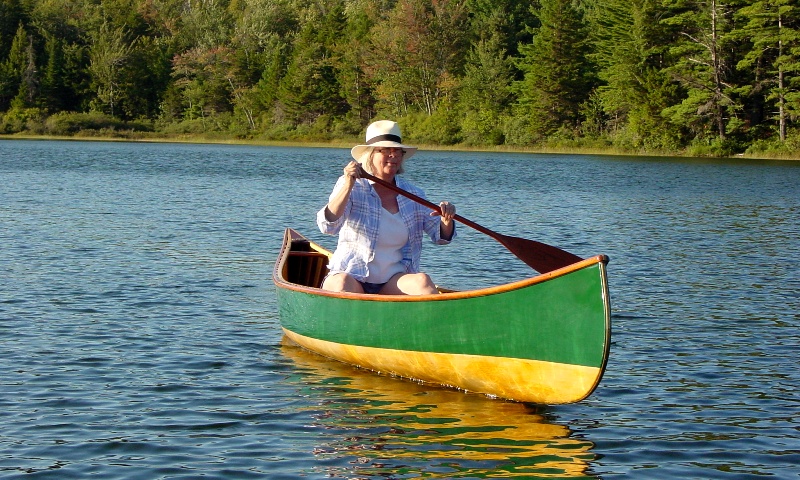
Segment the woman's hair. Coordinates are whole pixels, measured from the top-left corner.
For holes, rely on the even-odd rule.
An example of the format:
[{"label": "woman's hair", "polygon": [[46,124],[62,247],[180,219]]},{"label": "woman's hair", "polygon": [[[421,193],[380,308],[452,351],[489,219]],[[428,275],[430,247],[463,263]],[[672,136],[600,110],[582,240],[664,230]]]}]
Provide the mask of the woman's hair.
[{"label": "woman's hair", "polygon": [[[382,148],[380,147],[373,147],[363,154],[359,161],[364,169],[370,174],[374,176],[373,167],[373,158],[376,148]],[[402,174],[404,171],[404,167],[403,169],[405,154],[405,150],[403,150],[403,160],[401,162],[397,171],[397,174]]]}]

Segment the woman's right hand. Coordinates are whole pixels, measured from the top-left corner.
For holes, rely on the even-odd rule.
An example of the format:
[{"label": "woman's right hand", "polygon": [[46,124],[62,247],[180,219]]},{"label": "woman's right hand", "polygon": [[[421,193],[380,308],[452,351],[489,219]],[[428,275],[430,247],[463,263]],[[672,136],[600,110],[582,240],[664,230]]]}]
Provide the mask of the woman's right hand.
[{"label": "woman's right hand", "polygon": [[326,207],[325,216],[328,221],[334,221],[339,219],[343,214],[345,210],[345,206],[349,198],[351,192],[355,185],[356,179],[359,178],[359,164],[355,161],[350,161],[343,169],[345,180],[345,188],[341,188],[329,201]]},{"label": "woman's right hand", "polygon": [[351,183],[354,183],[355,179],[359,178],[359,170],[360,170],[358,162],[354,161],[350,161],[343,169],[344,174]]}]

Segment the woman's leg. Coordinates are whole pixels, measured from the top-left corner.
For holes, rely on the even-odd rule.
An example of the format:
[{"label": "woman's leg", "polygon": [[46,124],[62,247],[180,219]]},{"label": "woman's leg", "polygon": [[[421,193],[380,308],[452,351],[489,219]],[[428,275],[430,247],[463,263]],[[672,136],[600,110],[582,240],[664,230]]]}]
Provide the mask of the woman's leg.
[{"label": "woman's leg", "polygon": [[364,293],[363,287],[361,285],[354,277],[346,273],[338,273],[327,276],[324,281],[321,288],[327,290],[337,292]]},{"label": "woman's leg", "polygon": [[400,273],[392,277],[384,286],[380,292],[381,294],[396,295],[412,295],[435,294],[439,293],[432,279],[426,273],[413,273],[415,274]]}]

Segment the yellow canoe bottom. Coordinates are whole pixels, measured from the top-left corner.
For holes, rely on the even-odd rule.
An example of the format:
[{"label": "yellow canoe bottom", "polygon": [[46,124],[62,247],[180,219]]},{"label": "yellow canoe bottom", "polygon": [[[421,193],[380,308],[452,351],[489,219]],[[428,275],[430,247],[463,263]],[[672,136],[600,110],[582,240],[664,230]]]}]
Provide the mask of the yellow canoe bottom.
[{"label": "yellow canoe bottom", "polygon": [[472,355],[423,352],[356,346],[320,340],[298,334],[283,328],[286,337],[302,347],[327,357],[381,373],[442,385],[516,401],[543,404],[561,404],[577,402],[587,397],[594,389],[600,380],[602,373],[600,368],[524,359]]}]

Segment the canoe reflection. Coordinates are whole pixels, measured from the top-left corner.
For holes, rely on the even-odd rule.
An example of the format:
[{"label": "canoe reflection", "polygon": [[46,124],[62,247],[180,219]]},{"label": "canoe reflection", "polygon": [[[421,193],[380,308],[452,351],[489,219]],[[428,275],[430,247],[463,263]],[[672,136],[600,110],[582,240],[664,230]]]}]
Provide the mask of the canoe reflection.
[{"label": "canoe reflection", "polygon": [[592,478],[586,469],[595,458],[592,442],[568,437],[571,432],[566,426],[552,423],[544,416],[547,408],[490,399],[484,396],[382,376],[325,358],[301,348],[285,338],[281,347],[282,354],[293,361],[301,377],[301,391],[306,397],[319,399],[313,408],[314,426],[324,429],[314,454],[327,460],[336,457],[352,457],[343,468],[340,463],[326,461],[324,469],[327,475],[363,478],[413,478],[420,476],[431,478],[564,478]]}]

